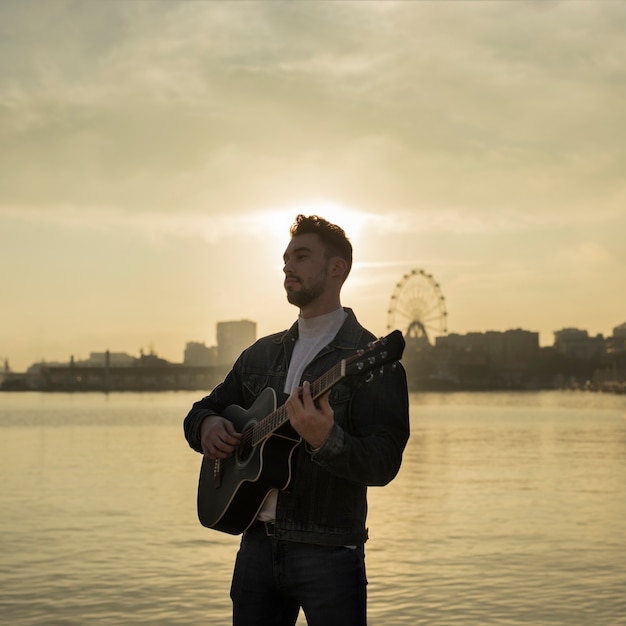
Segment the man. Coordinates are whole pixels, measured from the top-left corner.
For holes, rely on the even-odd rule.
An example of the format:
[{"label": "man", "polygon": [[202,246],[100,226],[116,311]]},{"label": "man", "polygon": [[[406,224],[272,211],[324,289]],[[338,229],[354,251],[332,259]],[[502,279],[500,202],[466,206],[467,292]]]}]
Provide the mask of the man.
[{"label": "man", "polygon": [[299,308],[299,317],[290,329],[261,339],[243,352],[223,382],[208,396],[193,405],[183,424],[189,446],[213,460],[229,459],[242,440],[232,422],[220,414],[232,403],[248,409],[264,388],[272,387],[287,411],[289,422],[301,439],[291,458],[291,479],[286,489],[270,491],[255,520],[244,532],[235,565],[231,589],[234,626],[293,626],[301,606],[310,626],[363,626],[366,622],[366,581],[364,557],[367,486],[388,484],[398,472],[409,433],[408,398],[405,372],[400,364],[385,365],[382,372],[369,381],[364,377],[347,377],[314,402],[310,384],[342,360],[367,347],[375,337],[360,325],[351,309],[341,307],[340,290],[352,266],[352,246],[342,229],[320,217],[299,215],[290,230],[291,238],[284,254],[284,284],[288,301]]}]

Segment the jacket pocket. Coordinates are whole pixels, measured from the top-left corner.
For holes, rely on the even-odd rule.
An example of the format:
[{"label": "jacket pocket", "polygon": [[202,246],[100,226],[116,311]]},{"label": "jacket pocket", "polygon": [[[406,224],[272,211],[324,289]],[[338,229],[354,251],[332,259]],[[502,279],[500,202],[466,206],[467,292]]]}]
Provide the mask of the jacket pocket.
[{"label": "jacket pocket", "polygon": [[246,405],[250,406],[263,390],[269,386],[270,378],[268,374],[248,374],[243,384]]}]

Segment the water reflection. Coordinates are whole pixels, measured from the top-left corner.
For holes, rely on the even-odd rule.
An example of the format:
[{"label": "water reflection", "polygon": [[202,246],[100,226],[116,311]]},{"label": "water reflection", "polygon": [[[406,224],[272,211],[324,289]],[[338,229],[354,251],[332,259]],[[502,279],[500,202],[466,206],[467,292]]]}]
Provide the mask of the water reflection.
[{"label": "water reflection", "polygon": [[[542,394],[430,394],[412,397],[412,434],[399,477],[388,487],[370,489],[370,540],[367,551],[371,622],[374,626],[427,624],[626,625],[626,549],[623,540],[626,511],[626,412],[623,398],[585,394]],[[229,584],[238,538],[206,530],[195,519],[195,493],[199,459],[182,439],[181,418],[196,394],[133,394],[89,395],[3,394],[0,398],[0,465],[3,487],[0,496],[2,615],[8,624],[228,624],[230,620]]]}]

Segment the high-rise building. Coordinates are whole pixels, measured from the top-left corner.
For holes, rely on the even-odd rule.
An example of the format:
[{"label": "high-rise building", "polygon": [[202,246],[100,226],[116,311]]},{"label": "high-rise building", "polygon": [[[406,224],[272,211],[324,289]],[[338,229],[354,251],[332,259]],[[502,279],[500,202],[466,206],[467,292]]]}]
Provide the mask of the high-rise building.
[{"label": "high-rise building", "polygon": [[226,321],[217,323],[217,357],[218,365],[232,365],[239,356],[243,350],[253,343],[256,339],[257,327],[256,323],[248,320],[239,320],[237,321]]}]

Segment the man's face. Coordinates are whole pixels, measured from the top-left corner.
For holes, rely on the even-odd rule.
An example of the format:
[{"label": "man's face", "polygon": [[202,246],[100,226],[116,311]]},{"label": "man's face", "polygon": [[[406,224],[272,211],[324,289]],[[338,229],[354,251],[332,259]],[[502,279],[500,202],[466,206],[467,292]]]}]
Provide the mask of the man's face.
[{"label": "man's face", "polygon": [[285,274],[284,284],[288,301],[292,304],[301,308],[307,306],[318,298],[324,292],[327,282],[328,261],[326,257],[325,250],[317,234],[303,234],[292,238],[283,256],[284,264],[283,270]]}]

